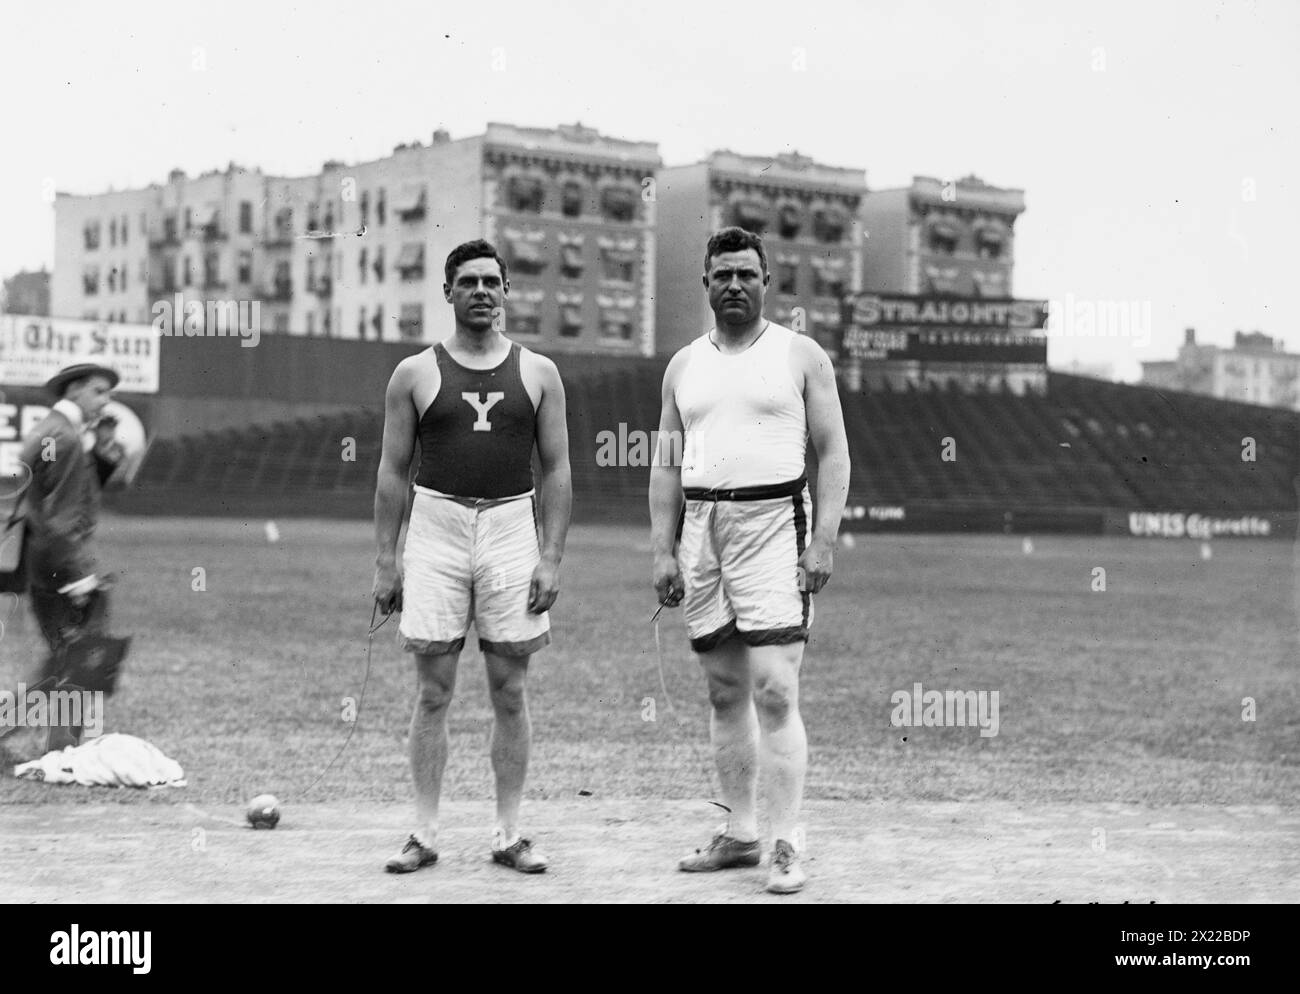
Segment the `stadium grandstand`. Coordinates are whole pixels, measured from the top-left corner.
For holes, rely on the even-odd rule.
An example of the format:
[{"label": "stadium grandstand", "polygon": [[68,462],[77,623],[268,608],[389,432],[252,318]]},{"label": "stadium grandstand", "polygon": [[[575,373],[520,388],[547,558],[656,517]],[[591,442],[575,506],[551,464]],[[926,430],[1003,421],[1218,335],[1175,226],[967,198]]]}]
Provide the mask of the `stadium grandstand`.
[{"label": "stadium grandstand", "polygon": [[[1294,532],[1297,475],[1300,471],[1300,413],[1049,372],[1046,393],[963,392],[953,387],[841,391],[853,463],[847,527],[861,530],[884,529],[1100,532],[1134,514],[1191,514],[1228,518],[1259,514]],[[114,501],[126,513],[369,516],[382,432],[382,384],[377,384],[372,403],[315,415],[161,438],[153,444],[135,489]],[[576,520],[638,520],[646,517],[647,464],[635,455],[608,466],[599,451],[602,437],[624,439],[657,429],[663,359],[588,360],[557,356],[566,382]]]}]

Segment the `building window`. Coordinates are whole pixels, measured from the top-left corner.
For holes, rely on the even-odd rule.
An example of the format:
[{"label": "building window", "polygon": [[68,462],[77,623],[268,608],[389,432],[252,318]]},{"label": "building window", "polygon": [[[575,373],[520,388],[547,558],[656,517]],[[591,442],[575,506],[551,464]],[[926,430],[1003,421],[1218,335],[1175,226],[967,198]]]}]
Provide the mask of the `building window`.
[{"label": "building window", "polygon": [[771,223],[771,216],[768,206],[758,201],[748,200],[741,200],[733,204],[731,210],[731,220],[733,224],[755,234],[762,235]]},{"label": "building window", "polygon": [[333,233],[334,229],[334,213],[333,200],[326,201],[324,216],[324,231]]},{"label": "building window", "polygon": [[564,278],[576,280],[581,278],[585,269],[581,245],[569,244],[561,246],[560,252],[561,256],[561,273]]},{"label": "building window", "polygon": [[360,249],[359,256],[359,282],[364,285],[366,283],[368,262],[367,264],[367,250],[364,246]]},{"label": "building window", "polygon": [[419,279],[424,277],[424,247],[422,243],[412,242],[404,245],[395,263],[395,268],[403,279]]},{"label": "building window", "polygon": [[121,242],[124,247],[128,244],[129,224],[129,220],[127,215],[123,215],[120,226]]},{"label": "building window", "polygon": [[109,293],[114,293],[117,289],[117,285],[116,268],[110,268],[107,275],[107,289]]},{"label": "building window", "polygon": [[835,265],[833,260],[814,258],[813,263],[813,271],[814,295],[828,297],[842,297],[844,289],[844,278],[843,267]]},{"label": "building window", "polygon": [[633,189],[623,186],[612,186],[606,188],[601,194],[601,203],[602,211],[606,219],[618,222],[630,222],[636,218],[638,194]]},{"label": "building window", "polygon": [[238,229],[241,234],[247,234],[252,232],[252,204],[248,201],[241,201],[239,211]]},{"label": "building window", "polygon": [[560,322],[559,333],[561,337],[572,338],[580,336],[583,324],[581,309],[578,305],[571,304],[560,307]]},{"label": "building window", "polygon": [[602,278],[607,281],[628,284],[633,283],[635,268],[635,258],[633,252],[617,249],[606,249],[601,250]]},{"label": "building window", "polygon": [[328,338],[332,336],[332,317],[330,309],[328,307],[324,309],[322,325],[323,333],[323,337]]},{"label": "building window", "polygon": [[128,266],[124,264],[120,271],[120,287],[123,292],[127,291],[128,277]]},{"label": "building window", "polygon": [[779,236],[784,239],[793,240],[798,237],[803,223],[803,215],[799,208],[793,205],[786,205],[780,208],[777,218],[777,228]]},{"label": "building window", "polygon": [[774,282],[776,286],[776,292],[782,294],[793,295],[797,294],[797,263],[777,263],[773,270]]},{"label": "building window", "polygon": [[164,240],[169,243],[173,243],[177,241],[178,232],[177,229],[177,218],[174,214],[170,213],[164,217]]},{"label": "building window", "polygon": [[380,188],[377,193],[376,208],[376,214],[377,224],[381,226],[386,223],[386,205],[385,192],[384,188]]},{"label": "building window", "polygon": [[183,261],[183,287],[190,287],[193,283],[193,272],[192,259],[187,255]]},{"label": "building window", "polygon": [[315,257],[308,257],[306,261],[306,287],[309,291],[314,289],[315,283]]},{"label": "building window", "polygon": [[384,323],[383,308],[383,304],[378,304],[374,315],[372,319],[371,324],[375,331],[377,340],[383,340]]},{"label": "building window", "polygon": [[426,196],[424,184],[408,185],[403,188],[400,199],[394,205],[395,212],[405,221],[414,221],[424,217],[426,209]]},{"label": "building window", "polygon": [[932,216],[929,222],[927,232],[927,244],[929,251],[938,254],[951,255],[956,253],[960,233],[956,223],[942,216]]},{"label": "building window", "polygon": [[186,207],[184,213],[184,231],[187,236],[192,231],[193,225],[193,215],[192,208]]},{"label": "building window", "polygon": [[626,342],[631,341],[633,332],[633,324],[630,312],[622,310],[607,310],[602,313],[600,329],[602,339],[613,341]]},{"label": "building window", "polygon": [[565,182],[562,189],[561,200],[561,212],[564,217],[575,218],[582,216],[585,197],[585,190],[582,184],[575,181]]},{"label": "building window", "polygon": [[547,263],[541,244],[536,241],[530,241],[520,237],[506,238],[508,268],[525,275],[537,275],[545,270]]},{"label": "building window", "polygon": [[358,334],[358,338],[364,340],[367,336],[366,308],[363,304],[359,309],[357,330]]},{"label": "building window", "polygon": [[220,286],[220,262],[219,255],[214,252],[205,253],[204,260],[204,285],[208,287]]},{"label": "building window", "polygon": [[543,207],[545,190],[540,178],[528,176],[515,176],[508,180],[506,202],[510,210],[525,213],[541,213]]},{"label": "building window", "polygon": [[829,244],[835,244],[843,240],[847,227],[847,221],[844,215],[838,210],[828,208],[814,212],[813,225],[813,234],[818,241]]},{"label": "building window", "polygon": [[512,336],[529,337],[536,337],[540,335],[540,317],[535,311],[518,307],[507,313],[507,329]]},{"label": "building window", "polygon": [[241,250],[238,259],[238,281],[242,284],[247,284],[251,282],[252,278],[252,255],[251,251],[245,250]]},{"label": "building window", "polygon": [[369,214],[369,191],[362,191],[359,204],[360,220],[363,228],[368,224]]},{"label": "building window", "polygon": [[84,295],[89,296],[97,295],[99,288],[99,270],[97,266],[93,266],[83,269],[83,291]]},{"label": "building window", "polygon": [[86,224],[83,228],[83,234],[84,246],[86,250],[95,250],[99,248],[101,231],[100,222],[94,221]]},{"label": "building window", "polygon": [[319,222],[319,210],[318,205],[314,200],[307,205],[306,229],[310,232],[317,230]]},{"label": "building window", "polygon": [[109,230],[109,241],[110,247],[116,247],[117,243],[117,222],[115,217],[110,219]]},{"label": "building window", "polygon": [[374,262],[372,267],[376,278],[376,281],[382,283],[384,279],[385,272],[384,249],[382,245],[376,248]]},{"label": "building window", "polygon": [[399,323],[399,330],[403,340],[423,340],[423,306],[419,303],[401,304]]},{"label": "building window", "polygon": [[286,260],[277,261],[274,276],[274,291],[276,299],[290,299],[292,295],[292,278],[291,263]]}]

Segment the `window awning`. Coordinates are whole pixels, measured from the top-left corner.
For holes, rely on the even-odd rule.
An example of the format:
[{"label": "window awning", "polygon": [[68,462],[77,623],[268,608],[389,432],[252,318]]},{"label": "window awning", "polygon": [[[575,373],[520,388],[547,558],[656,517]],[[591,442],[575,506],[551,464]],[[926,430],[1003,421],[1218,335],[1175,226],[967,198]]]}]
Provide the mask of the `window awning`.
[{"label": "window awning", "polygon": [[846,260],[841,257],[812,256],[809,261],[812,266],[819,271],[837,272],[846,268]]},{"label": "window awning", "polygon": [[602,191],[601,198],[602,206],[608,211],[634,213],[638,193],[627,187],[621,186],[609,186]]},{"label": "window awning", "polygon": [[410,184],[402,188],[392,206],[397,213],[408,213],[424,208],[425,190],[423,184]]},{"label": "window awning", "polygon": [[575,245],[566,245],[561,247],[561,257],[562,265],[568,268],[582,268],[584,264],[583,259],[583,255],[581,246]]},{"label": "window awning", "polygon": [[797,207],[793,205],[786,205],[780,208],[778,216],[780,227],[784,230],[796,235],[803,222],[803,212]]},{"label": "window awning", "polygon": [[955,294],[961,292],[968,286],[969,282],[962,279],[959,269],[941,269],[931,266],[926,268],[926,278],[930,292],[942,294]]},{"label": "window awning", "polygon": [[424,247],[422,243],[408,243],[403,246],[395,265],[399,269],[422,268],[424,261]]},{"label": "window awning", "polygon": [[561,325],[567,327],[578,327],[582,325],[583,321],[581,308],[575,305],[563,306],[560,311],[561,321]]},{"label": "window awning", "polygon": [[1003,244],[1007,237],[1007,229],[1002,222],[992,219],[981,219],[973,225],[977,239],[982,242],[990,244]]},{"label": "window awning", "polygon": [[511,239],[508,243],[508,248],[511,261],[524,263],[539,264],[545,261],[540,243],[518,239]]},{"label": "window awning", "polygon": [[957,241],[960,236],[960,229],[956,223],[944,217],[933,217],[928,220],[928,229],[931,234],[948,240]]},{"label": "window awning", "polygon": [[626,250],[615,248],[602,249],[602,255],[604,259],[610,262],[622,264],[635,263],[635,253],[630,250]]},{"label": "window awning", "polygon": [[218,224],[219,214],[219,207],[216,205],[205,205],[195,211],[194,217],[196,226],[201,227],[206,227]]},{"label": "window awning", "polygon": [[758,201],[746,200],[739,200],[732,204],[731,214],[733,221],[737,226],[750,230],[766,228],[772,221],[772,212],[769,206]]}]

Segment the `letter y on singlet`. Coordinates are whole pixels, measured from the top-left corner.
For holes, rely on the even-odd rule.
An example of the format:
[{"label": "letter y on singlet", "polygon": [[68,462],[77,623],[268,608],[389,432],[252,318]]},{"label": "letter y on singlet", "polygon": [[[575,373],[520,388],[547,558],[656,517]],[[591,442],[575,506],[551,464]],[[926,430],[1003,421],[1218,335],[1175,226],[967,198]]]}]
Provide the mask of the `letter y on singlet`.
[{"label": "letter y on singlet", "polygon": [[476,410],[478,417],[473,426],[473,431],[491,431],[491,424],[487,417],[487,413],[495,404],[504,399],[504,392],[497,391],[487,393],[486,403],[480,399],[480,395],[475,392],[462,392],[462,398]]}]

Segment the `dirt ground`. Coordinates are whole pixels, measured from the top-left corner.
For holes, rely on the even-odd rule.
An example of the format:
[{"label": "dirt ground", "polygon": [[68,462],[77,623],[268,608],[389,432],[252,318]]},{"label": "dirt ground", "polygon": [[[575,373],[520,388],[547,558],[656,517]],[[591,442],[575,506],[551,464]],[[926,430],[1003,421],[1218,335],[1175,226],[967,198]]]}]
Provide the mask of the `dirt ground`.
[{"label": "dirt ground", "polygon": [[806,808],[809,885],[799,896],[777,897],[763,893],[764,868],[692,876],[675,871],[675,858],[705,840],[719,813],[702,802],[578,799],[526,803],[529,832],[553,865],[545,875],[524,877],[489,862],[486,839],[493,809],[483,802],[446,803],[440,863],[411,875],[382,873],[382,863],[403,841],[411,811],[407,805],[289,804],[275,831],[252,831],[235,808],[200,809],[187,803],[12,806],[0,812],[0,900],[18,903],[174,902],[557,903],[597,902],[720,903],[753,902],[824,903],[864,902],[1165,903],[1295,902],[1300,900],[1300,811],[1269,806],[1145,808],[1120,804],[912,803],[812,802]]}]

